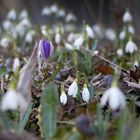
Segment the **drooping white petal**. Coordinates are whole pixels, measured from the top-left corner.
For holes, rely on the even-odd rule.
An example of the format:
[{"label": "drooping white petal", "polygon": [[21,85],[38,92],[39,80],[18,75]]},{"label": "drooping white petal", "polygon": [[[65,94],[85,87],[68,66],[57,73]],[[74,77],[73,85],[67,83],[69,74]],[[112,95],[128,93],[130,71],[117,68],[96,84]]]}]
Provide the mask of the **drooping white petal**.
[{"label": "drooping white petal", "polygon": [[17,72],[16,71],[19,67],[20,66],[20,62],[19,58],[15,58],[14,60],[13,67],[13,72]]},{"label": "drooping white petal", "polygon": [[8,110],[8,109],[13,110],[17,109],[18,105],[17,98],[17,94],[15,90],[11,89],[10,90],[9,89],[3,98],[1,104],[1,108],[3,111]]},{"label": "drooping white petal", "polygon": [[126,53],[130,53],[131,54],[135,52],[133,51],[137,51],[137,47],[135,43],[134,42],[130,40],[131,41],[128,41],[127,45],[126,43],[125,51]]},{"label": "drooping white petal", "polygon": [[123,55],[123,50],[121,48],[117,50],[117,54],[120,59]]},{"label": "drooping white petal", "polygon": [[67,102],[67,96],[63,90],[60,97],[60,102],[65,105]]},{"label": "drooping white petal", "polygon": [[86,26],[86,30],[88,37],[93,38],[94,38],[94,33],[91,27],[87,25]]},{"label": "drooping white petal", "polygon": [[88,103],[90,99],[90,95],[89,91],[87,87],[84,87],[82,93],[82,98],[84,102]]},{"label": "drooping white petal", "polygon": [[12,9],[12,11],[11,9],[7,15],[7,18],[13,20],[15,20],[17,15],[16,16],[16,12],[15,9]]},{"label": "drooping white petal", "polygon": [[124,13],[123,17],[123,21],[124,23],[129,22],[133,21],[132,20],[132,16],[128,10]]},{"label": "drooping white petal", "polygon": [[57,33],[55,36],[55,43],[58,44],[61,42],[61,37],[60,33]]},{"label": "drooping white petal", "polygon": [[119,35],[119,39],[122,40],[124,40],[126,36],[126,32],[125,31],[121,31]]},{"label": "drooping white petal", "polygon": [[114,30],[110,28],[106,30],[105,35],[105,36],[108,40],[113,41],[116,39],[116,34]]},{"label": "drooping white petal", "polygon": [[74,80],[74,81],[70,86],[68,90],[68,94],[69,96],[73,96],[74,99],[77,95],[78,91],[78,87],[77,80]]},{"label": "drooping white petal", "polygon": [[82,46],[84,41],[82,36],[79,37],[75,39],[74,44],[75,48],[79,50]]},{"label": "drooping white petal", "polygon": [[65,48],[68,50],[74,50],[74,47],[69,43],[65,43]]}]

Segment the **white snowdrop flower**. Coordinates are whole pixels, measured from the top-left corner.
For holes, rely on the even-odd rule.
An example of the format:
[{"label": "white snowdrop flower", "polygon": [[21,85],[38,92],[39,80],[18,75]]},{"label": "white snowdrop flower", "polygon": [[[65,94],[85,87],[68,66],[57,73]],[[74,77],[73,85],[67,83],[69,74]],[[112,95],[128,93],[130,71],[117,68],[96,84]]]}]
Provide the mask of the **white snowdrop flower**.
[{"label": "white snowdrop flower", "polygon": [[9,11],[7,15],[7,19],[14,20],[15,20],[17,15],[15,9],[13,9]]},{"label": "white snowdrop flower", "polygon": [[4,97],[2,99],[1,104],[1,108],[3,111],[10,110],[14,110],[18,108],[19,107],[21,107],[23,109],[27,107],[27,103],[23,97],[13,89],[9,89],[6,93]]},{"label": "white snowdrop flower", "polygon": [[105,36],[108,40],[113,41],[116,39],[116,34],[114,30],[110,28],[106,30],[105,35]]},{"label": "white snowdrop flower", "polygon": [[137,45],[131,40],[129,40],[126,45],[125,50],[126,53],[130,53],[131,54],[135,52],[133,51],[137,51]]},{"label": "white snowdrop flower", "polygon": [[55,5],[53,5],[50,7],[50,11],[53,13],[57,13],[58,9],[57,5],[53,4]]},{"label": "white snowdrop flower", "polygon": [[110,108],[114,111],[118,109],[122,109],[124,108],[126,104],[125,101],[125,97],[122,91],[116,86],[111,86],[110,88],[105,91],[101,99],[100,104],[103,108],[108,102]]},{"label": "white snowdrop flower", "polygon": [[65,18],[66,22],[68,22],[75,21],[76,19],[76,18],[72,13],[68,13],[66,16],[66,20]]},{"label": "white snowdrop flower", "polygon": [[74,46],[78,51],[82,46],[84,41],[82,36],[79,37],[74,40]]},{"label": "white snowdrop flower", "polygon": [[73,33],[69,33],[67,37],[67,41],[69,42],[73,42],[75,38],[75,34]]},{"label": "white snowdrop flower", "polygon": [[84,87],[82,93],[82,98],[84,102],[88,103],[90,100],[90,93],[88,89],[86,84],[84,84]]},{"label": "white snowdrop flower", "polygon": [[117,50],[117,54],[120,59],[123,55],[123,50],[121,48]]},{"label": "white snowdrop flower", "polygon": [[19,19],[21,19],[28,18],[28,14],[26,10],[22,10],[19,15]]},{"label": "white snowdrop flower", "polygon": [[11,29],[12,27],[13,26],[11,21],[9,20],[5,20],[2,24],[3,29],[6,30],[6,31]]},{"label": "white snowdrop flower", "polygon": [[25,18],[21,20],[20,23],[24,26],[28,27],[29,29],[31,26],[31,24],[28,18]]},{"label": "white snowdrop flower", "polygon": [[71,51],[75,49],[74,48],[70,43],[65,43],[65,47],[66,49]]},{"label": "white snowdrop flower", "polygon": [[55,38],[55,42],[56,44],[60,44],[61,40],[61,34],[60,33],[56,33]]},{"label": "white snowdrop flower", "polygon": [[17,109],[18,105],[17,98],[17,94],[15,90],[11,89],[10,90],[9,89],[3,98],[1,104],[1,109],[4,111],[9,109],[13,110]]},{"label": "white snowdrop flower", "polygon": [[131,25],[129,25],[128,28],[128,32],[132,34],[136,33],[135,32],[134,27]]},{"label": "white snowdrop flower", "polygon": [[86,25],[86,30],[88,37],[93,38],[94,38],[94,33],[92,29],[89,25]]},{"label": "white snowdrop flower", "polygon": [[25,42],[30,43],[32,42],[33,38],[34,34],[35,36],[35,31],[32,30],[28,32],[25,37]]},{"label": "white snowdrop flower", "polygon": [[64,17],[65,16],[65,12],[64,9],[60,9],[59,11],[58,9],[57,16],[60,17]]},{"label": "white snowdrop flower", "polygon": [[13,67],[13,72],[16,72],[18,69],[20,65],[20,61],[19,58],[15,58],[14,60]]},{"label": "white snowdrop flower", "polygon": [[25,26],[24,27],[22,23],[18,23],[15,27],[15,32],[21,37],[23,37],[24,36],[26,31],[26,27]]},{"label": "white snowdrop flower", "polygon": [[126,36],[126,32],[125,31],[121,31],[119,35],[119,39],[122,40],[124,40]]},{"label": "white snowdrop flower", "polygon": [[47,16],[51,15],[51,11],[49,7],[44,7],[41,12],[41,14],[42,16],[47,15]]},{"label": "white snowdrop flower", "polygon": [[77,97],[78,89],[77,79],[75,79],[73,83],[69,86],[68,93],[68,95],[73,97],[73,98]]},{"label": "white snowdrop flower", "polygon": [[123,16],[123,18],[122,18],[124,23],[129,22],[133,21],[132,20],[132,16],[128,10],[126,11],[125,12]]},{"label": "white snowdrop flower", "polygon": [[93,26],[93,30],[96,36],[100,38],[104,38],[103,37],[102,27],[98,24],[96,24]]},{"label": "white snowdrop flower", "polygon": [[46,25],[42,25],[41,28],[41,33],[45,36],[47,36],[47,30]]},{"label": "white snowdrop flower", "polygon": [[66,91],[62,91],[60,98],[60,101],[64,106],[67,102],[67,96],[65,92]]},{"label": "white snowdrop flower", "polygon": [[6,37],[2,38],[0,41],[0,45],[5,48],[8,47],[8,46],[10,42],[10,40]]}]

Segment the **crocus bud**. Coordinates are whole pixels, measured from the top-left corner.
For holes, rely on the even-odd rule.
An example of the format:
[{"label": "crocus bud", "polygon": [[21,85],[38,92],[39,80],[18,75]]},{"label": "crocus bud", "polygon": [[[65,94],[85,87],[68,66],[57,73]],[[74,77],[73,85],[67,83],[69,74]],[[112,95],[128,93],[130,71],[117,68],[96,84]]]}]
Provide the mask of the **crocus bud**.
[{"label": "crocus bud", "polygon": [[48,59],[52,54],[53,50],[53,46],[52,43],[44,39],[41,39],[39,43],[39,55],[41,55],[41,56],[44,60],[48,60]]}]

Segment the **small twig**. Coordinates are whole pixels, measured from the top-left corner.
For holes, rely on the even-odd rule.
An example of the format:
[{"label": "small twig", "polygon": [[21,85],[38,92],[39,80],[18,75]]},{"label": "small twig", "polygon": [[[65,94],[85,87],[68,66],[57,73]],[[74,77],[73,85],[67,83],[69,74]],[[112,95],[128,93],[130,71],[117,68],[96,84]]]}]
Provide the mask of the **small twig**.
[{"label": "small twig", "polygon": [[75,127],[75,122],[62,121],[57,121],[58,124],[62,124],[69,125],[74,125]]},{"label": "small twig", "polygon": [[127,86],[132,87],[138,89],[140,89],[140,85],[136,83],[127,81],[123,81],[127,83]]},{"label": "small twig", "polygon": [[81,48],[88,52],[93,56],[95,56],[106,62],[107,62],[113,66],[118,68],[127,73],[130,73],[128,71],[120,66],[119,66],[116,64],[112,62],[97,54],[93,52],[86,48],[83,47]]}]

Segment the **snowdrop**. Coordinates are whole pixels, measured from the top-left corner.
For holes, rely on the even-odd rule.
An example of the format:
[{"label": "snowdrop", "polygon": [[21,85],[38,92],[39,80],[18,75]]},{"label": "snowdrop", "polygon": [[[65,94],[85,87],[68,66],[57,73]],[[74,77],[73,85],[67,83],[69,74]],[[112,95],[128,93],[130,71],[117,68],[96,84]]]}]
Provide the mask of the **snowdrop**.
[{"label": "snowdrop", "polygon": [[66,49],[72,51],[70,50],[74,50],[74,47],[69,43],[65,43],[65,47]]},{"label": "snowdrop", "polygon": [[57,5],[53,4],[55,5],[53,5],[50,7],[50,11],[53,13],[57,13],[58,8]]},{"label": "snowdrop", "polygon": [[28,18],[28,14],[26,10],[22,10],[19,15],[19,19],[21,19],[21,20],[25,18]]},{"label": "snowdrop", "polygon": [[3,29],[7,31],[11,29],[13,25],[11,21],[9,20],[5,20],[2,24]]},{"label": "snowdrop", "polygon": [[41,28],[41,33],[45,36],[47,36],[47,29],[46,25],[42,25]]},{"label": "snowdrop", "polygon": [[108,40],[113,41],[116,39],[116,34],[114,30],[110,28],[106,30],[105,35],[105,36]]},{"label": "snowdrop", "polygon": [[77,79],[75,79],[71,85],[69,87],[68,91],[68,95],[73,97],[73,98],[77,97],[78,89]]},{"label": "snowdrop", "polygon": [[10,42],[9,38],[5,37],[0,40],[0,45],[5,48],[8,47],[8,46]]},{"label": "snowdrop", "polygon": [[80,36],[74,40],[74,47],[79,50],[82,46],[84,41],[82,36]]},{"label": "snowdrop", "polygon": [[123,16],[123,18],[122,18],[124,23],[131,22],[132,20],[132,16],[128,10],[126,11],[125,12]]},{"label": "snowdrop", "polygon": [[86,29],[85,29],[87,33],[88,37],[93,38],[94,38],[94,33],[91,27],[87,25],[86,24]]},{"label": "snowdrop", "polygon": [[34,34],[35,36],[35,32],[36,31],[32,30],[28,32],[25,37],[25,42],[30,43],[32,42],[33,38]]},{"label": "snowdrop", "polygon": [[135,32],[134,27],[131,25],[129,25],[128,28],[128,32],[132,34],[136,33]]},{"label": "snowdrop", "polygon": [[56,33],[55,38],[55,42],[56,44],[60,44],[61,40],[61,34],[60,33]]},{"label": "snowdrop", "polygon": [[100,25],[96,24],[93,26],[93,30],[96,36],[100,38],[104,38],[103,37],[102,27]]},{"label": "snowdrop", "polygon": [[41,14],[42,16],[47,15],[47,16],[51,15],[51,11],[49,7],[44,7],[42,11],[41,10]]},{"label": "snowdrop", "polygon": [[14,60],[13,67],[13,72],[16,72],[18,69],[20,65],[20,61],[19,58],[15,58]]},{"label": "snowdrop", "polygon": [[133,51],[137,51],[137,45],[131,40],[129,40],[126,45],[125,50],[126,53],[130,53],[131,54],[135,52]]},{"label": "snowdrop", "polygon": [[62,91],[60,98],[60,101],[64,106],[67,102],[67,96],[65,92],[66,91]]},{"label": "snowdrop", "polygon": [[58,10],[57,15],[59,17],[64,17],[66,13],[65,12],[63,9],[59,9],[61,10]]},{"label": "snowdrop", "polygon": [[17,15],[16,16],[16,12],[15,9],[13,9],[9,11],[7,15],[7,19],[14,20],[15,20]]},{"label": "snowdrop", "polygon": [[68,13],[66,16],[66,20],[65,18],[66,22],[68,22],[75,21],[76,19],[76,18],[72,13]]},{"label": "snowdrop", "polygon": [[82,98],[84,102],[88,103],[90,99],[90,93],[88,89],[86,84],[84,84],[84,87],[82,93]]},{"label": "snowdrop", "polygon": [[13,89],[9,89],[6,93],[4,97],[2,99],[1,104],[1,108],[3,111],[10,110],[14,110],[18,108],[18,106],[22,108],[26,108],[27,106],[27,104],[24,98]]},{"label": "snowdrop", "polygon": [[123,93],[116,85],[112,85],[110,88],[105,91],[101,99],[100,104],[103,108],[108,102],[110,108],[114,111],[118,109],[122,109],[124,108],[126,104],[125,101],[125,97]]},{"label": "snowdrop", "polygon": [[121,48],[117,50],[117,54],[120,59],[123,55],[123,50]]},{"label": "snowdrop", "polygon": [[126,32],[125,31],[121,31],[119,35],[119,39],[122,40],[124,40],[126,36]]},{"label": "snowdrop", "polygon": [[138,60],[135,60],[134,62],[134,66],[135,66],[139,67],[139,63]]}]

